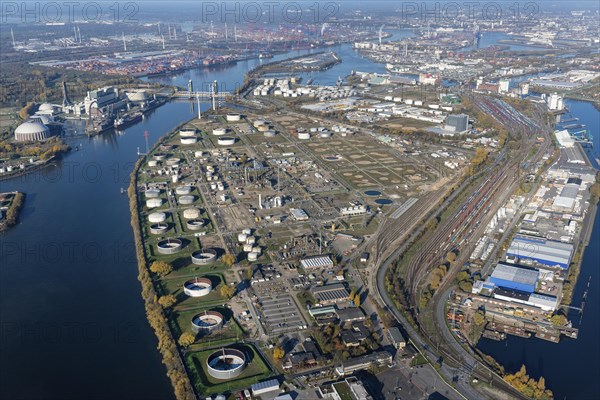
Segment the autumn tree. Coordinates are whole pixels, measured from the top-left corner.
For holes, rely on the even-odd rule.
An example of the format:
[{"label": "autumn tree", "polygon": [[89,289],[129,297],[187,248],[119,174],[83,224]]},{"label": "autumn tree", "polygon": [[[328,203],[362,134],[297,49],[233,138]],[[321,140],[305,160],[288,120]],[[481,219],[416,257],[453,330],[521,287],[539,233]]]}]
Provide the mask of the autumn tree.
[{"label": "autumn tree", "polygon": [[357,294],[357,295],[354,296],[354,300],[353,300],[356,307],[360,307],[361,303],[361,296]]},{"label": "autumn tree", "polygon": [[222,259],[223,263],[230,267],[235,263],[236,259],[236,257],[232,254],[228,253],[224,255],[223,255]]},{"label": "autumn tree", "polygon": [[235,293],[235,289],[233,287],[226,284],[222,284],[224,285],[221,285],[220,292],[221,296],[227,299],[228,300],[232,298],[234,293]]},{"label": "autumn tree", "polygon": [[285,352],[283,348],[279,346],[278,346],[273,349],[273,356],[275,360],[281,359],[285,356]]},{"label": "autumn tree", "polygon": [[154,261],[150,267],[150,270],[154,273],[162,277],[163,277],[169,274],[173,270],[172,266],[168,263],[163,261]]},{"label": "autumn tree", "polygon": [[170,308],[176,304],[176,299],[174,295],[164,295],[166,296],[162,296],[158,299],[158,303],[165,309]]},{"label": "autumn tree", "polygon": [[190,346],[191,345],[195,342],[195,335],[189,332],[184,332],[179,338],[178,342],[181,346],[185,348]]},{"label": "autumn tree", "polygon": [[474,315],[473,320],[475,324],[475,325],[480,326],[484,323],[485,319],[484,313],[480,310],[478,310]]}]

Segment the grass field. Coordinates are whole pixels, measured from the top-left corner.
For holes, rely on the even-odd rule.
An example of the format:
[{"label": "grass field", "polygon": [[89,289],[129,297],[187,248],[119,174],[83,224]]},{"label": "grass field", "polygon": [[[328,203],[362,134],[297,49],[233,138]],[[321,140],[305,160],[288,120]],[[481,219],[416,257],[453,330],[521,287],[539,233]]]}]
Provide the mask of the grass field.
[{"label": "grass field", "polygon": [[192,381],[198,392],[204,395],[211,395],[221,393],[231,392],[250,387],[253,384],[268,378],[273,374],[269,369],[265,362],[254,347],[250,345],[237,345],[228,346],[243,351],[250,360],[245,369],[240,376],[231,380],[219,380],[212,377],[206,372],[206,360],[216,349],[187,353],[186,358]]}]

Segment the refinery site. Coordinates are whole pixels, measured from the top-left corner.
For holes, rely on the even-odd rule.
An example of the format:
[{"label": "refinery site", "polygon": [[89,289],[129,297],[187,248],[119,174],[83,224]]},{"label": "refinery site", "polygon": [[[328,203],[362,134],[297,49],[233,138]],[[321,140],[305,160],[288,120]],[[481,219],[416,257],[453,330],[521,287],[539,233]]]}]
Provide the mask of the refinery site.
[{"label": "refinery site", "polygon": [[[512,400],[591,399],[598,394],[598,238],[600,190],[598,8],[576,2],[487,3],[473,16],[459,3],[326,2],[277,4],[270,2],[181,2],[165,5],[155,2],[112,4],[101,20],[28,21],[26,5],[3,4],[1,81],[0,106],[0,219],[2,268],[0,366],[0,399],[52,399],[302,400]],[[68,246],[57,258],[41,253]],[[30,5],[33,14],[55,6]]]}]

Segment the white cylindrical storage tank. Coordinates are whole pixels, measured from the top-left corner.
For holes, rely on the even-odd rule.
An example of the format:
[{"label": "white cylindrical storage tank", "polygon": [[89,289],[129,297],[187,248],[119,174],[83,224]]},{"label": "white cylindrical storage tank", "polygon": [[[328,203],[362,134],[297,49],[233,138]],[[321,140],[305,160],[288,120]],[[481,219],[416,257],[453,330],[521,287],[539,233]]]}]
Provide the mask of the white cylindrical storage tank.
[{"label": "white cylindrical storage tank", "polygon": [[273,130],[268,130],[264,131],[264,137],[266,137],[271,138],[276,136],[276,132]]},{"label": "white cylindrical storage tank", "polygon": [[177,183],[179,178],[178,175],[173,175],[172,177],[172,181],[173,183]]},{"label": "white cylindrical storage tank", "polygon": [[185,282],[183,286],[184,292],[187,296],[192,297],[202,297],[207,295],[211,293],[212,287],[212,283],[210,279],[201,277],[197,277],[189,280]]},{"label": "white cylindrical storage tank", "polygon": [[196,219],[200,217],[201,213],[200,209],[199,209],[195,207],[190,207],[192,208],[185,209],[183,213],[184,218],[187,219]]},{"label": "white cylindrical storage tank", "polygon": [[251,252],[253,248],[253,245],[251,244],[246,244],[248,243],[244,244],[243,249],[244,252]]},{"label": "white cylindrical storage tank", "polygon": [[242,233],[247,235],[248,236],[252,234],[252,230],[250,228],[246,228],[242,230]]},{"label": "white cylindrical storage tank", "polygon": [[169,166],[175,166],[179,164],[181,160],[179,159],[181,158],[174,157],[173,158],[169,158],[166,162],[166,165]]},{"label": "white cylindrical storage tank", "polygon": [[189,205],[194,203],[195,199],[195,197],[190,195],[185,195],[180,197],[179,198],[179,204],[184,205]]},{"label": "white cylindrical storage tank", "polygon": [[257,261],[259,254],[255,252],[252,252],[248,253],[248,261]]},{"label": "white cylindrical storage tank", "polygon": [[241,115],[239,114],[227,114],[226,119],[229,122],[236,122],[241,120]]},{"label": "white cylindrical storage tank", "polygon": [[222,137],[218,139],[218,144],[223,146],[234,145],[235,143],[235,138],[229,137]]},{"label": "white cylindrical storage tank", "polygon": [[196,133],[195,130],[181,130],[179,133],[180,137],[184,138],[187,137],[194,137]]},{"label": "white cylindrical storage tank", "polygon": [[231,348],[223,348],[217,350],[210,354],[206,360],[207,371],[210,376],[216,379],[222,380],[231,379],[241,375],[246,366],[247,362],[244,352]]},{"label": "white cylindrical storage tank", "polygon": [[148,166],[151,167],[156,167],[158,165],[158,161],[154,160],[150,160],[149,162],[148,160]]},{"label": "white cylindrical storage tank", "polygon": [[201,151],[195,151],[194,156],[196,158],[201,158],[203,156],[203,152]]},{"label": "white cylindrical storage tank", "polygon": [[215,128],[217,129],[213,129],[212,134],[216,136],[222,136],[226,134],[227,130],[226,128]]},{"label": "white cylindrical storage tank", "polygon": [[320,133],[320,137],[323,138],[330,138],[332,136],[331,132],[327,131],[324,131]]},{"label": "white cylindrical storage tank", "polygon": [[260,132],[264,132],[268,131],[270,127],[268,126],[270,125],[261,125],[256,129]]},{"label": "white cylindrical storage tank", "polygon": [[145,191],[145,197],[148,199],[155,198],[159,197],[160,193],[160,190],[158,189],[149,189]]},{"label": "white cylindrical storage tank", "polygon": [[148,219],[150,223],[157,223],[164,222],[166,219],[166,213],[162,212],[157,212],[149,214]]},{"label": "white cylindrical storage tank", "polygon": [[153,155],[154,160],[159,161],[165,160],[166,156],[165,154],[157,153]]},{"label": "white cylindrical storage tank", "polygon": [[155,223],[150,226],[150,233],[156,235],[160,234],[164,234],[168,231],[169,227],[166,223]]},{"label": "white cylindrical storage tank", "polygon": [[201,229],[205,224],[204,220],[188,220],[186,223],[186,227],[190,230],[196,231]]},{"label": "white cylindrical storage tank", "polygon": [[213,263],[217,258],[217,252],[212,249],[207,249],[205,250],[198,250],[192,253],[191,258],[193,265],[207,265]]},{"label": "white cylindrical storage tank", "polygon": [[166,255],[170,254],[174,254],[178,252],[182,249],[183,245],[182,240],[178,239],[166,239],[158,242],[157,245],[157,249],[160,254],[164,254]]},{"label": "white cylindrical storage tank", "polygon": [[306,140],[310,139],[310,133],[308,132],[298,132],[298,139],[302,140]]},{"label": "white cylindrical storage tank", "polygon": [[220,329],[223,325],[224,318],[222,314],[216,311],[205,311],[198,314],[193,317],[191,322],[192,326],[192,330],[197,333],[204,334],[208,334],[215,330]]},{"label": "white cylindrical storage tank", "polygon": [[216,190],[217,188],[217,184],[214,182],[212,182],[210,186],[212,190]]},{"label": "white cylindrical storage tank", "polygon": [[151,198],[146,201],[146,206],[149,208],[153,208],[160,207],[162,204],[162,199],[158,198]]},{"label": "white cylindrical storage tank", "polygon": [[180,186],[175,189],[176,194],[179,195],[186,195],[190,193],[192,189],[190,186]]},{"label": "white cylindrical storage tank", "polygon": [[243,233],[239,234],[238,235],[238,242],[243,243],[246,241],[247,237],[247,235]]},{"label": "white cylindrical storage tank", "polygon": [[257,128],[262,125],[264,125],[267,123],[263,120],[257,120],[255,121],[254,121],[253,125],[256,129]]},{"label": "white cylindrical storage tank", "polygon": [[198,139],[195,137],[182,137],[180,140],[183,145],[189,145],[197,143]]},{"label": "white cylindrical storage tank", "polygon": [[256,241],[255,237],[254,236],[250,236],[246,238],[246,243],[250,244],[254,244]]},{"label": "white cylindrical storage tank", "polygon": [[260,247],[259,246],[255,246],[254,248],[253,246],[251,251],[256,253],[260,255],[262,251]]}]

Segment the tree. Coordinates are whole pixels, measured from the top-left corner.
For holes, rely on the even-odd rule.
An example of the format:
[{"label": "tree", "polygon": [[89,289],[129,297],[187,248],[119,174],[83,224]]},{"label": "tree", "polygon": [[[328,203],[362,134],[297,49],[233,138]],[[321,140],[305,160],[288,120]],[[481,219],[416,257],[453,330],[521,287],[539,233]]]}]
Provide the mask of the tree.
[{"label": "tree", "polygon": [[189,332],[184,332],[180,337],[178,341],[179,344],[183,347],[188,347],[195,342],[195,335]]},{"label": "tree", "polygon": [[473,320],[475,324],[475,325],[479,326],[483,324],[485,320],[485,318],[483,312],[480,310],[478,310],[474,315]]},{"label": "tree", "polygon": [[172,266],[168,263],[163,261],[156,261],[151,264],[150,270],[154,273],[162,277],[168,275],[173,270]]},{"label": "tree", "polygon": [[235,263],[236,259],[236,257],[232,254],[228,253],[224,255],[223,255],[222,259],[223,263],[230,267]]},{"label": "tree", "polygon": [[554,314],[550,319],[551,323],[556,326],[565,326],[568,322],[567,318],[563,315],[559,314]]},{"label": "tree", "polygon": [[233,287],[226,284],[223,284],[220,289],[220,292],[221,296],[222,296],[228,300],[232,298],[234,293],[235,293],[235,289]]},{"label": "tree", "polygon": [[468,272],[466,271],[462,271],[458,273],[456,277],[457,282],[466,281],[470,279],[470,276]]},{"label": "tree", "polygon": [[463,291],[469,293],[472,291],[472,287],[473,287],[472,283],[468,281],[463,281],[459,282],[459,288]]},{"label": "tree", "polygon": [[281,359],[285,356],[285,352],[283,348],[279,346],[278,346],[273,349],[273,356],[275,360]]},{"label": "tree", "polygon": [[456,259],[456,253],[452,252],[449,252],[446,256],[446,261],[452,264]]},{"label": "tree", "polygon": [[170,308],[177,303],[176,299],[174,295],[165,295],[167,296],[162,296],[158,299],[158,303],[165,309]]},{"label": "tree", "polygon": [[354,303],[356,307],[360,307],[361,303],[361,296],[357,294],[357,295],[354,296]]}]

